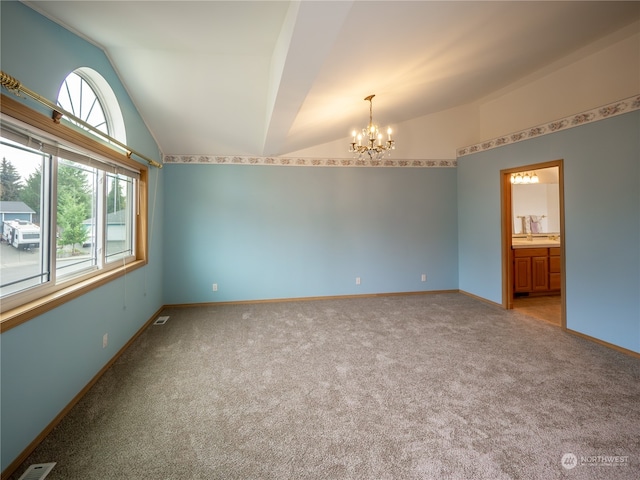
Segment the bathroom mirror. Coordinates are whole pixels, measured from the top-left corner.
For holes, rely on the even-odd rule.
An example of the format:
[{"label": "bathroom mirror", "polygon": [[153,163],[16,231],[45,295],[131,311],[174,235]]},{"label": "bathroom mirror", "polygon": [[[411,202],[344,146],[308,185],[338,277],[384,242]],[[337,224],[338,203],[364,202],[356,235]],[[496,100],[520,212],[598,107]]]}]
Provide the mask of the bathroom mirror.
[{"label": "bathroom mirror", "polygon": [[513,236],[537,235],[559,235],[560,231],[559,178],[558,166],[543,169],[519,172],[514,174],[512,180]]}]

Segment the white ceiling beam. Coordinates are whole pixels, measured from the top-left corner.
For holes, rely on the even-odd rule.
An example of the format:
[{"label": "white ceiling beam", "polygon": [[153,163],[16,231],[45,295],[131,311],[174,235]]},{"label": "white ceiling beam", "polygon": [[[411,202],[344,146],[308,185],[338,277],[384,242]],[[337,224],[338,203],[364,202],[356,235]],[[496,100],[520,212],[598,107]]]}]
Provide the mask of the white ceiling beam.
[{"label": "white ceiling beam", "polygon": [[296,1],[291,4],[272,58],[269,89],[267,101],[267,114],[263,150],[265,156],[279,155],[285,153],[281,151],[291,127],[310,90],[317,75],[341,30],[354,1],[326,2],[314,2]]}]

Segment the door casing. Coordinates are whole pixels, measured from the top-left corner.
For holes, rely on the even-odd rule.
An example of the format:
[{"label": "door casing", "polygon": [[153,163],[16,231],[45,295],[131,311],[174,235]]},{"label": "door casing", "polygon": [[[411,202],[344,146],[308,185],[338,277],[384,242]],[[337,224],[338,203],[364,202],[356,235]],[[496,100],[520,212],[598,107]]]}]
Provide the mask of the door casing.
[{"label": "door casing", "polygon": [[542,169],[547,168],[558,167],[560,225],[560,233],[561,243],[560,248],[561,256],[561,328],[566,331],[566,304],[565,300],[566,284],[566,274],[565,255],[566,241],[564,231],[565,218],[564,213],[564,188],[563,159],[534,164],[524,165],[500,171],[502,243],[502,304],[505,309],[513,309],[513,266],[511,254],[511,240],[513,232],[512,211],[512,193],[510,177],[512,173]]}]

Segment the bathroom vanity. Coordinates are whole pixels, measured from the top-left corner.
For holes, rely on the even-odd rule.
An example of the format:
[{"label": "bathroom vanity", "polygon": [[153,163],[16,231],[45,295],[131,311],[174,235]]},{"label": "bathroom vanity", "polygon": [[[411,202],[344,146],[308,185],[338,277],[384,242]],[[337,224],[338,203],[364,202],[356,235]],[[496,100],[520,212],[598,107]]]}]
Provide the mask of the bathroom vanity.
[{"label": "bathroom vanity", "polygon": [[514,293],[519,294],[527,293],[548,294],[559,293],[561,288],[561,271],[560,240],[547,237],[540,237],[536,238],[512,238],[511,254],[513,265]]}]

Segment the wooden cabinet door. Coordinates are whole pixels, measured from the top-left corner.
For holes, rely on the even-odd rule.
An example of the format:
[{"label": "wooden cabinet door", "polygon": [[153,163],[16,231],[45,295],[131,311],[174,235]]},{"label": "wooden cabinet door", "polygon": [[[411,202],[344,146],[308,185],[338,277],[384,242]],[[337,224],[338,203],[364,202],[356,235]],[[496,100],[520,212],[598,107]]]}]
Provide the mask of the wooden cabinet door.
[{"label": "wooden cabinet door", "polygon": [[532,291],[532,257],[514,257],[514,292],[528,292]]},{"label": "wooden cabinet door", "polygon": [[[549,256],[549,290],[561,290],[561,265],[560,256]],[[551,251],[560,249],[550,249]]]},{"label": "wooden cabinet door", "polygon": [[542,257],[531,257],[532,269],[532,291],[549,291],[549,269],[548,256]]}]

